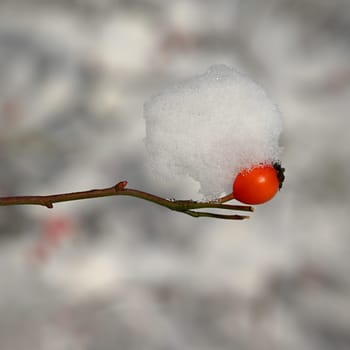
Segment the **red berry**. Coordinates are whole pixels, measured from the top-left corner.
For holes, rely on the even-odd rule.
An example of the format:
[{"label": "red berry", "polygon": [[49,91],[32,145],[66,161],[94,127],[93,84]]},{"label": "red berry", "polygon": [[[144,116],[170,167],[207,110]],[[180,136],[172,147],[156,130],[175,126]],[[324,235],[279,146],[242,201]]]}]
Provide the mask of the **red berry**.
[{"label": "red berry", "polygon": [[233,196],[239,201],[246,204],[261,204],[271,200],[280,188],[280,184],[277,171],[273,165],[259,165],[248,169],[244,169],[237,175],[233,184]]}]

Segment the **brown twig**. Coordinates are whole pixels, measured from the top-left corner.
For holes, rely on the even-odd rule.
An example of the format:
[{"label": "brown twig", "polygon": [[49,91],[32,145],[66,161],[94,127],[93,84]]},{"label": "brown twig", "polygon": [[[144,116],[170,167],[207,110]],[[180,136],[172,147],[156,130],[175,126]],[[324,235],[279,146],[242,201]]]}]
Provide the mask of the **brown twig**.
[{"label": "brown twig", "polygon": [[121,181],[114,186],[107,188],[76,192],[58,194],[41,196],[22,196],[0,197],[0,206],[19,205],[41,205],[49,208],[53,208],[54,203],[103,197],[120,195],[125,196],[130,196],[146,200],[175,211],[181,212],[194,217],[207,217],[234,220],[241,220],[249,218],[249,216],[243,215],[222,214],[200,211],[196,211],[196,209],[206,209],[210,208],[214,209],[233,210],[252,212],[253,208],[250,206],[223,204],[230,200],[234,199],[232,194],[220,198],[214,201],[204,202],[200,202],[189,200],[170,200],[149,193],[134,189],[126,188],[128,181]]}]

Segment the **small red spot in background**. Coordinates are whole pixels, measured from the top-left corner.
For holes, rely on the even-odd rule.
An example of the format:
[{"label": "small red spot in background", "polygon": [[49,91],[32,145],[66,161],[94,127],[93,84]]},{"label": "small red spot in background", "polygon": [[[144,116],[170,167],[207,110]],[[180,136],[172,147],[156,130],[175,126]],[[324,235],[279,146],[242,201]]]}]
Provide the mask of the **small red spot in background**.
[{"label": "small red spot in background", "polygon": [[43,220],[40,234],[37,241],[32,248],[29,255],[30,259],[34,262],[39,262],[43,263],[48,261],[48,260],[54,253],[64,241],[70,239],[75,232],[75,228],[72,220],[68,216],[64,216],[51,216]]},{"label": "small red spot in background", "polygon": [[44,241],[51,245],[56,246],[62,241],[72,235],[73,231],[73,225],[71,221],[68,217],[62,216],[55,216],[47,219],[43,224],[42,232],[41,236]]}]

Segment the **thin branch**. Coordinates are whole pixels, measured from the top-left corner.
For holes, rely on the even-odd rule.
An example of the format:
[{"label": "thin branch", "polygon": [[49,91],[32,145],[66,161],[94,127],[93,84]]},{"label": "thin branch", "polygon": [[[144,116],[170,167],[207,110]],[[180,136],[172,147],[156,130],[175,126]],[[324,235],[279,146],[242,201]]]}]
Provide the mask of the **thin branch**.
[{"label": "thin branch", "polygon": [[206,209],[210,208],[214,209],[233,210],[253,212],[253,208],[250,206],[223,204],[230,200],[234,199],[232,194],[220,198],[214,201],[204,202],[200,202],[189,200],[170,200],[149,193],[134,189],[126,188],[128,181],[122,181],[114,186],[102,189],[96,189],[84,191],[58,194],[39,196],[22,196],[0,197],[0,206],[21,205],[41,205],[49,208],[53,208],[54,203],[65,202],[70,201],[121,195],[122,196],[130,196],[146,200],[175,211],[181,212],[194,217],[207,217],[234,220],[240,220],[249,218],[249,216],[241,215],[220,214],[200,211],[194,211],[197,209]]},{"label": "thin branch", "polygon": [[206,212],[204,212],[188,210],[188,211],[183,212],[191,216],[196,217],[207,217],[223,219],[236,220],[240,220],[249,219],[249,216],[241,215],[233,214],[235,215],[221,214]]}]

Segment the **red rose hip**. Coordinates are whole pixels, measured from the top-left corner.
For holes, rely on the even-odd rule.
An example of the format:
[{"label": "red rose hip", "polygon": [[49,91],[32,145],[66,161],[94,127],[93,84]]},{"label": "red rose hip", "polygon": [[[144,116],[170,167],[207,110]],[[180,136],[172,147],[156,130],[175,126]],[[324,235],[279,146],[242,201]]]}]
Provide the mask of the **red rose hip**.
[{"label": "red rose hip", "polygon": [[236,177],[233,184],[233,195],[235,199],[243,203],[253,205],[265,203],[273,198],[281,186],[278,170],[272,165],[265,164],[267,165],[260,165],[240,171]]}]

